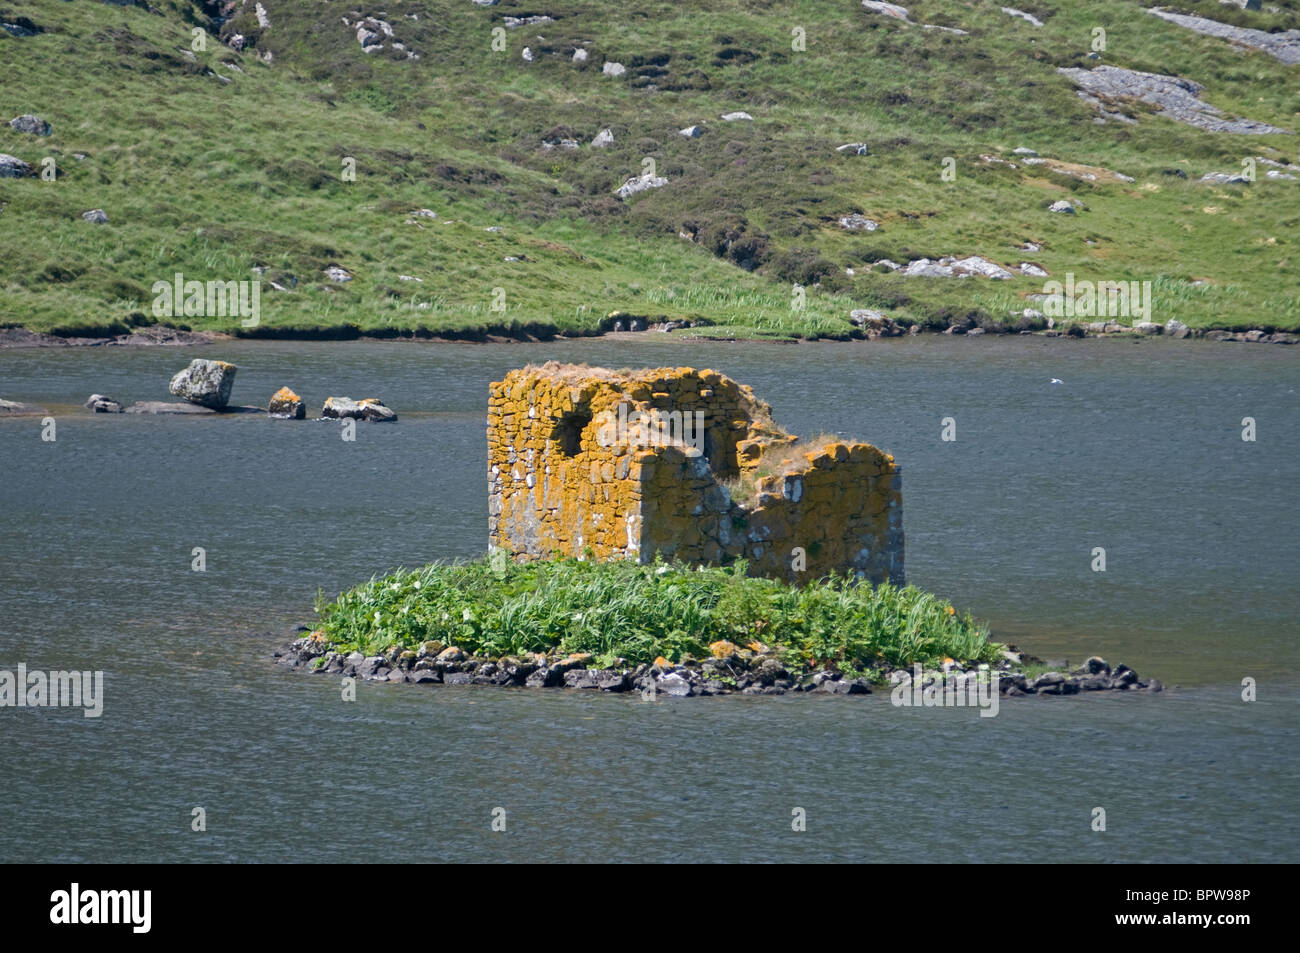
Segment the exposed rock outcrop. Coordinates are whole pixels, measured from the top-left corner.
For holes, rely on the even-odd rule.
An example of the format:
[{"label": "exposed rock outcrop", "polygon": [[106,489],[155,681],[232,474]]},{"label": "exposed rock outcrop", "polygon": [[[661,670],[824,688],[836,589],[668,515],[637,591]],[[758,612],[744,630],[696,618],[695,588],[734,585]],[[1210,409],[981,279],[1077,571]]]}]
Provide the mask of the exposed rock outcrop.
[{"label": "exposed rock outcrop", "polygon": [[1132,98],[1156,107],[1169,118],[1210,131],[1258,135],[1289,132],[1273,125],[1242,118],[1226,118],[1220,109],[1200,99],[1204,86],[1183,78],[1102,65],[1091,70],[1061,67],[1059,71],[1080,87],[1079,95],[1099,108],[1105,118],[1125,118],[1123,114],[1109,108],[1114,101]]},{"label": "exposed rock outcrop", "polygon": [[1287,65],[1300,64],[1300,30],[1291,30],[1274,33],[1235,26],[1199,16],[1179,14],[1156,7],[1147,11],[1161,18],[1199,33],[1220,38],[1239,45],[1264,52]]}]

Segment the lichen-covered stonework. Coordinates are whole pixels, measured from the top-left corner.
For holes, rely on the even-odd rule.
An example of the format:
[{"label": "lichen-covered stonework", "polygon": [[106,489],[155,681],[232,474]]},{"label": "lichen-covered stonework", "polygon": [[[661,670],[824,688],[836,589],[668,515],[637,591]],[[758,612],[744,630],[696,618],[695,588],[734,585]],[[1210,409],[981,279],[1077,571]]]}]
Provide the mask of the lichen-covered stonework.
[{"label": "lichen-covered stonework", "polygon": [[[900,469],[892,457],[868,444],[823,441],[807,452],[772,421],[770,407],[744,386],[717,372],[686,367],[622,371],[552,363],[513,371],[491,386],[488,417],[489,545],[516,558],[563,557],[652,560],[657,553],[692,563],[725,564],[744,558],[751,574],[802,582],[834,572],[850,572],[873,581],[902,582],[904,545]],[[756,492],[734,500],[726,484],[738,479]]]}]

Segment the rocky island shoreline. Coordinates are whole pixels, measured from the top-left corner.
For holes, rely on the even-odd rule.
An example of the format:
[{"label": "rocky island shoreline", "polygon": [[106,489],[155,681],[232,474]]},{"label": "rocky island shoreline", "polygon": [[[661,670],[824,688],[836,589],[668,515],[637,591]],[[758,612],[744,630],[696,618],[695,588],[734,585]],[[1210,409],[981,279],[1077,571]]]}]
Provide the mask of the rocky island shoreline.
[{"label": "rocky island shoreline", "polygon": [[[589,653],[545,653],[497,658],[475,656],[436,640],[423,643],[417,651],[396,646],[386,653],[366,656],[360,652],[340,653],[318,633],[300,625],[295,633],[307,632],[271,653],[279,665],[299,673],[421,686],[456,685],[587,690],[609,693],[636,692],[682,697],[794,694],[865,695],[901,684],[909,687],[918,672],[882,663],[869,678],[845,676],[831,666],[812,671],[793,671],[767,646],[740,647],[730,643],[714,643],[708,656],[699,659],[688,655],[677,664],[660,657],[654,663],[598,668]],[[954,684],[962,689],[968,682],[996,675],[999,694],[1009,697],[1070,695],[1104,691],[1164,691],[1160,680],[1143,678],[1126,664],[1112,666],[1103,658],[1093,655],[1079,667],[1028,674],[1022,668],[1043,664],[1008,647],[1000,664],[982,667],[948,660],[939,671],[920,672],[922,687]]]},{"label": "rocky island shoreline", "polygon": [[1052,338],[1142,337],[1159,336],[1181,340],[1201,339],[1230,343],[1267,343],[1289,345],[1300,343],[1299,335],[1270,325],[1244,329],[1237,327],[1190,327],[1178,321],[1127,324],[1112,319],[1061,323],[1032,308],[1017,313],[1010,323],[961,319],[945,326],[899,320],[872,309],[856,309],[850,313],[850,326],[841,334],[792,335],[788,337],[755,337],[689,333],[694,329],[717,327],[709,322],[662,321],[614,312],[594,330],[563,333],[544,324],[460,330],[400,329],[362,329],[350,326],[311,328],[264,328],[233,333],[185,330],[159,325],[106,336],[65,336],[18,327],[0,328],[0,350],[81,347],[187,347],[238,340],[352,342],[499,343],[538,343],[571,339],[608,337],[620,340],[652,339],[658,333],[734,343],[750,342],[787,343],[826,341],[847,343],[926,334],[977,336],[1019,335]]}]

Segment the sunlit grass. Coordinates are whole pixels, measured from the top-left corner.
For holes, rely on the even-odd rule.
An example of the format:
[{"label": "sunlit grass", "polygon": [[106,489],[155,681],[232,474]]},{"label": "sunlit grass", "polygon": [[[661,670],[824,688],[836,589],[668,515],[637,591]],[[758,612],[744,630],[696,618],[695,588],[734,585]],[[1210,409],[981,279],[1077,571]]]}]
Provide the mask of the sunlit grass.
[{"label": "sunlit grass", "polygon": [[[909,4],[917,21],[962,26],[964,37],[905,27],[849,3],[794,3],[787,15],[807,30],[807,50],[791,50],[788,22],[744,0],[695,5],[633,0],[615,15],[597,0],[564,0],[544,31],[508,30],[506,52],[493,53],[485,39],[503,10],[450,1],[415,22],[393,11],[394,30],[422,56],[415,62],[365,55],[334,13],[303,3],[270,12],[274,25],[257,43],[276,54],[273,66],[212,41],[191,65],[180,58],[190,39],[186,0],[158,0],[153,9],[36,0],[23,9],[48,32],[19,40],[0,32],[7,102],[51,120],[55,135],[39,141],[0,125],[0,149],[33,163],[55,158],[59,181],[0,179],[0,322],[63,332],[119,329],[152,321],[150,285],[179,271],[197,278],[296,280],[262,298],[262,323],[270,328],[481,329],[526,325],[586,333],[613,311],[708,325],[701,333],[734,337],[848,336],[852,307],[879,307],[901,320],[939,327],[956,315],[996,324],[1028,306],[1043,281],[908,279],[871,270],[875,260],[979,254],[1007,267],[1031,259],[1057,278],[1154,281],[1156,318],[1196,326],[1300,328],[1294,271],[1300,183],[1268,180],[1226,188],[1196,184],[1204,172],[1237,170],[1244,155],[1296,161],[1293,136],[1220,136],[1145,113],[1137,126],[1101,125],[1056,68],[1084,65],[1092,26],[1107,24],[1111,45],[1102,62],[1194,78],[1220,109],[1300,131],[1295,68],[1156,19],[1136,0],[1034,0],[1039,30],[985,5],[935,0]],[[1125,172],[1134,183],[1093,184],[1028,166],[1014,170],[980,161],[1023,144],[1056,158]],[[1300,27],[1300,2],[1277,0],[1278,11],[1242,12],[1209,0],[1187,0],[1184,9],[1267,30]],[[670,184],[621,203],[610,192],[650,158]],[[843,231],[836,218],[856,210],[882,223],[873,233]],[[1085,204],[1078,216],[1050,215],[1045,205],[1067,196]],[[234,331],[234,322],[196,316],[171,323]],[[355,280],[333,286],[321,272],[331,262],[349,268]],[[630,74],[617,82],[599,73],[604,58],[626,62]],[[545,136],[577,138],[579,150],[542,150]],[[111,224],[92,227],[79,218],[89,208],[105,208]],[[834,146],[867,140],[871,155],[844,157]],[[616,143],[594,150],[589,138],[609,126]],[[439,219],[405,224],[414,208],[434,208]],[[721,123],[720,114],[745,108],[756,121]],[[574,45],[592,51],[585,69],[567,55]],[[356,159],[356,181],[342,180],[342,157]],[[697,141],[676,134],[692,122],[707,129]],[[944,158],[955,160],[956,182],[939,177]],[[536,63],[522,64],[525,43],[540,52]],[[491,304],[496,288],[505,289],[505,311]]]},{"label": "sunlit grass", "polygon": [[744,566],[695,568],[680,564],[562,560],[496,564],[488,560],[434,565],[377,578],[330,599],[319,597],[320,631],[341,651],[358,650],[368,655],[398,647],[414,648],[429,640],[491,658],[552,651],[592,653],[602,665],[620,658],[632,666],[662,656],[678,662],[686,655],[703,656],[711,643],[725,639],[741,646],[758,641],[778,652],[796,671],[831,664],[846,672],[867,672],[878,665],[939,664],[946,658],[967,662],[996,662],[1002,647],[990,641],[986,626],[956,612],[947,601],[914,587],[860,584],[835,576],[800,587],[744,575]]}]

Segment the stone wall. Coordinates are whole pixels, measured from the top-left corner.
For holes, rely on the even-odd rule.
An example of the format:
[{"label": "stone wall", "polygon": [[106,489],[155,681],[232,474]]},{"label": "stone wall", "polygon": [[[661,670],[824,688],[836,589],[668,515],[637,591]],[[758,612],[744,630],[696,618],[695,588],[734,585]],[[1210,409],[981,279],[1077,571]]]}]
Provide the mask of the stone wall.
[{"label": "stone wall", "polygon": [[686,367],[622,371],[552,363],[513,371],[491,386],[488,421],[489,545],[516,558],[551,557],[654,559],[656,552],[692,563],[725,564],[744,558],[751,574],[800,582],[836,572],[852,572],[871,580],[902,582],[904,549],[900,469],[891,457],[870,445],[822,439],[803,445],[772,422],[770,407],[745,387],[717,372]]}]

